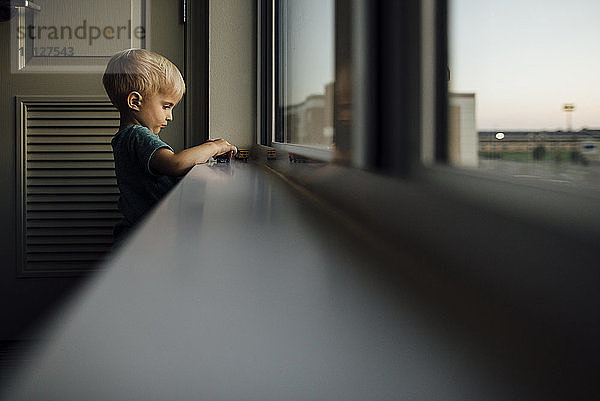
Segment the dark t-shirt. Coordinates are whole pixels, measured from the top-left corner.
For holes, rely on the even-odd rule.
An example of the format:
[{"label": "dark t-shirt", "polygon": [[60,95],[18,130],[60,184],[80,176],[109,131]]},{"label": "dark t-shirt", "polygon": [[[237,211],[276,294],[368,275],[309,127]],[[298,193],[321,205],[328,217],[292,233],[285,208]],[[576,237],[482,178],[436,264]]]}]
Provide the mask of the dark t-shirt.
[{"label": "dark t-shirt", "polygon": [[161,148],[173,149],[149,129],[138,125],[128,125],[116,133],[111,141],[115,164],[115,169],[120,195],[118,206],[124,217],[115,229],[115,234],[127,231],[139,221],[177,182],[178,178],[155,174],[150,167],[150,160],[155,151]]}]

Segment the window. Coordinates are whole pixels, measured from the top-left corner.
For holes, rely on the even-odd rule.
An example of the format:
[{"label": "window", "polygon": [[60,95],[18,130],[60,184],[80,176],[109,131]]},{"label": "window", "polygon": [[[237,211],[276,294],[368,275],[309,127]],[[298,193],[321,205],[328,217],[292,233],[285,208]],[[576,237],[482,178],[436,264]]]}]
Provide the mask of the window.
[{"label": "window", "polygon": [[599,45],[600,27],[597,23],[600,7],[598,1],[578,0],[566,2],[467,0],[449,0],[449,94],[448,159],[450,164],[508,176],[515,180],[526,179],[566,184],[577,187],[600,188],[600,81],[596,78],[600,67]]},{"label": "window", "polygon": [[334,123],[333,116],[334,94],[334,0],[283,0],[276,2],[277,23],[276,32],[277,41],[276,50],[278,67],[276,76],[278,88],[276,110],[277,123],[273,138],[276,143],[300,145],[311,148],[324,154],[330,150],[334,144]]}]

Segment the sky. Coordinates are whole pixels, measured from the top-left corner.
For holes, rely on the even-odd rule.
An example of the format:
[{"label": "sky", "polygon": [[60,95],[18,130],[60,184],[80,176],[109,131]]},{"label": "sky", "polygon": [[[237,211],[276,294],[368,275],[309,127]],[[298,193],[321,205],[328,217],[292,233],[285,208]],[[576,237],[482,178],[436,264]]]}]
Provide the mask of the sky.
[{"label": "sky", "polygon": [[449,60],[451,72],[450,91],[460,93],[475,93],[477,130],[565,130],[567,125],[566,114],[561,110],[564,103],[573,103],[577,109],[572,113],[572,128],[577,130],[583,127],[600,129],[600,0],[449,0]]},{"label": "sky", "polygon": [[287,15],[287,43],[288,47],[286,67],[288,95],[287,104],[295,104],[304,101],[309,94],[324,94],[324,86],[334,80],[334,0],[288,0],[281,2],[281,8]]},{"label": "sky", "polygon": [[[561,106],[567,103],[575,104],[576,110],[571,113],[572,129],[600,128],[600,0],[449,0],[449,60],[451,72],[450,91],[460,93],[476,93],[476,122],[478,130],[567,130],[567,117]],[[324,85],[334,80],[333,0],[288,0],[282,2],[288,16],[287,37],[287,104],[302,102],[309,94],[322,93]]]}]

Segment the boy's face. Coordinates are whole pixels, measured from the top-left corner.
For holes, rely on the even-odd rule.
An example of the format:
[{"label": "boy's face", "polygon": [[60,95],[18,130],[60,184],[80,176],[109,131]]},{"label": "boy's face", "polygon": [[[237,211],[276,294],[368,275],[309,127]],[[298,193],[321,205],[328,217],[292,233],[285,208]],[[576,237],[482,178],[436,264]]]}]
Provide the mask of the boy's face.
[{"label": "boy's face", "polygon": [[140,124],[150,129],[153,133],[158,134],[162,128],[165,128],[169,122],[173,120],[172,111],[180,99],[171,94],[158,93],[143,97],[140,94],[137,104],[133,103],[135,107],[131,107],[135,112],[134,117]]}]

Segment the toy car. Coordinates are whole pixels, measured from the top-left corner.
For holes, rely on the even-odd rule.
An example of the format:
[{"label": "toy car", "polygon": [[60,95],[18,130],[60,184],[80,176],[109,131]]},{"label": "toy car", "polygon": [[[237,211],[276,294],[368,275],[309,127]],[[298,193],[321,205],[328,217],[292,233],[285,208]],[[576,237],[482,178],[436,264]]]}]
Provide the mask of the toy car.
[{"label": "toy car", "polygon": [[236,154],[236,159],[244,162],[247,162],[249,158],[249,153],[250,153],[248,149],[242,148],[243,149],[239,149],[237,155]]}]

